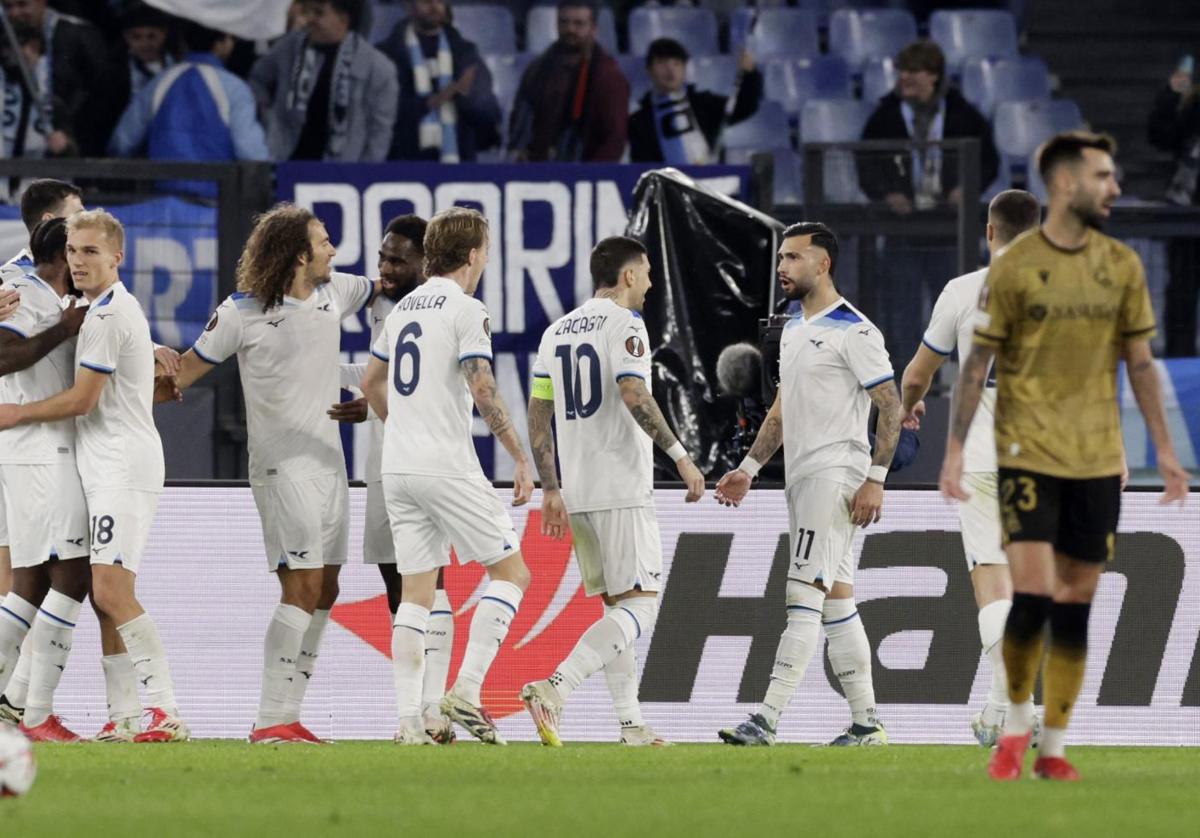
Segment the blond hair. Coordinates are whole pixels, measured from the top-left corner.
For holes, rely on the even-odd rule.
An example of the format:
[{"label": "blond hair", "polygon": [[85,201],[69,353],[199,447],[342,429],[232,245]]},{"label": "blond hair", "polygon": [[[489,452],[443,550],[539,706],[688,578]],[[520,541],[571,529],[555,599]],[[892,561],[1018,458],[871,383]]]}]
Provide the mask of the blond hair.
[{"label": "blond hair", "polygon": [[438,213],[428,222],[424,238],[424,270],[426,277],[445,276],[467,264],[470,251],[482,247],[488,236],[488,222],[482,214],[472,208],[454,207]]},{"label": "blond hair", "polygon": [[101,208],[86,210],[75,213],[66,219],[68,235],[76,230],[87,229],[101,230],[114,245],[117,251],[124,252],[125,238],[123,225],[112,214]]}]

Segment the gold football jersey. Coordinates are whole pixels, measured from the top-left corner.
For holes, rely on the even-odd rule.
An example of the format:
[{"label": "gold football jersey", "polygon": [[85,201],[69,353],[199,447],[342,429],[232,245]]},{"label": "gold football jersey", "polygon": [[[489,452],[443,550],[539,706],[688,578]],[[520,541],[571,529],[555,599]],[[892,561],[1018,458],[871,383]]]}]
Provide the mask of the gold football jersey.
[{"label": "gold football jersey", "polygon": [[1125,341],[1154,337],[1155,321],[1141,260],[1131,247],[1091,229],[1082,248],[1067,250],[1052,244],[1038,228],[1021,235],[993,259],[982,294],[975,332],[975,342],[997,349],[995,368],[997,391],[995,433],[999,465],[1065,478],[1082,479],[1120,474],[1122,447],[1116,371]]}]

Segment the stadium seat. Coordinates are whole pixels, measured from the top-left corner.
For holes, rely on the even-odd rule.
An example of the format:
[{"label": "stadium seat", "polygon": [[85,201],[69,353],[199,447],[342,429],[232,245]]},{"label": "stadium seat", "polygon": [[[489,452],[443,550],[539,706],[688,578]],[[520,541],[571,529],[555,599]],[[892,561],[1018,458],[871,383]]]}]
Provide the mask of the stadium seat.
[{"label": "stadium seat", "polygon": [[[526,51],[539,54],[557,40],[557,9],[555,5],[535,5],[528,10],[526,17]],[[599,31],[598,38],[601,45],[611,54],[617,54],[619,50],[614,16],[611,7],[604,6],[599,9],[598,24]]]},{"label": "stadium seat", "polygon": [[371,26],[368,37],[369,41],[373,44],[377,44],[389,36],[397,23],[407,16],[407,9],[403,4],[381,3],[371,3]]},{"label": "stadium seat", "polygon": [[453,24],[465,38],[473,42],[482,54],[510,54],[516,52],[515,24],[511,11],[503,6],[497,5],[471,4],[473,5],[454,5],[453,10]]},{"label": "stadium seat", "polygon": [[995,145],[1000,154],[1024,160],[1044,141],[1057,132],[1079,127],[1083,122],[1078,106],[1071,100],[1035,100],[1000,103],[996,108],[993,128]]},{"label": "stadium seat", "polygon": [[744,121],[728,127],[724,131],[721,144],[727,152],[726,161],[733,159],[744,161],[748,159],[748,152],[791,146],[791,134],[787,112],[781,104],[764,99],[755,115]]},{"label": "stadium seat", "polygon": [[764,62],[758,66],[764,77],[764,99],[781,104],[788,113],[794,115],[798,114],[798,106],[792,71],[793,62],[786,59],[778,59]]},{"label": "stadium seat", "polygon": [[487,55],[484,59],[493,77],[493,88],[504,115],[504,125],[507,126],[508,118],[523,75],[534,56],[526,52],[507,55]]},{"label": "stadium seat", "polygon": [[1009,12],[1000,10],[977,9],[973,10],[938,10],[930,16],[930,35],[943,49],[950,72],[956,76],[963,62],[973,58],[1012,56],[1018,55],[1017,31],[1014,18]]},{"label": "stadium seat", "polygon": [[758,62],[783,58],[794,59],[815,56],[820,54],[816,14],[806,10],[790,8],[769,8],[758,10],[757,17],[746,37],[745,46]]},{"label": "stadium seat", "polygon": [[853,87],[850,71],[845,61],[838,56],[828,55],[797,60],[791,64],[792,88],[797,104],[801,106],[810,99],[847,99],[853,97]]},{"label": "stadium seat", "polygon": [[986,116],[990,117],[999,103],[1007,101],[1036,100],[1049,99],[1051,93],[1049,72],[1044,62],[1036,56],[1016,56],[1008,58],[969,60],[963,65],[961,87],[964,96]]},{"label": "stadium seat", "polygon": [[892,58],[876,58],[868,61],[863,70],[863,90],[862,97],[863,101],[873,104],[893,90],[897,80],[897,72]]},{"label": "stadium seat", "polygon": [[717,18],[711,10],[691,7],[637,7],[630,13],[628,21],[630,54],[644,58],[650,43],[659,37],[670,37],[682,43],[693,56],[719,54]]},{"label": "stadium seat", "polygon": [[691,61],[689,67],[692,85],[698,90],[727,95],[732,91],[737,76],[737,62],[735,57],[730,55],[716,55],[712,56],[701,56]]},{"label": "stadium seat", "polygon": [[907,11],[896,9],[868,9],[864,10],[840,9],[831,14],[829,40],[830,52],[842,57],[854,72],[859,72],[870,59],[893,58],[906,45],[917,39],[917,27],[913,15]]},{"label": "stadium seat", "polygon": [[639,101],[645,93],[651,89],[651,83],[645,65],[644,55],[618,55],[616,58],[630,86],[631,104]]},{"label": "stadium seat", "polygon": [[[814,99],[805,103],[801,111],[800,126],[800,144],[818,143],[854,142],[861,139],[862,130],[873,109],[872,104],[853,99],[836,99],[824,100]],[[853,154],[847,151],[831,150],[825,153],[823,159],[824,192],[827,200],[838,203],[865,203],[866,199],[859,186]]]},{"label": "stadium seat", "polygon": [[803,168],[801,155],[790,148],[772,149],[774,165],[773,178],[773,203],[778,204],[803,204]]}]

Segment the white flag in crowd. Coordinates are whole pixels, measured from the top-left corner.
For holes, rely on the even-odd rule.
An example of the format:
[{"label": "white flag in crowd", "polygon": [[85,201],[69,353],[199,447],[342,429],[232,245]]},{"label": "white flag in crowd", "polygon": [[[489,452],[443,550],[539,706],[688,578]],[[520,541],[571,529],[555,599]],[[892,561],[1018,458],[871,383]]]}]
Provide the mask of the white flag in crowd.
[{"label": "white flag in crowd", "polygon": [[216,30],[229,33],[241,38],[252,41],[272,39],[285,33],[287,12],[292,0],[145,0],[148,4],[161,10],[198,23]]}]

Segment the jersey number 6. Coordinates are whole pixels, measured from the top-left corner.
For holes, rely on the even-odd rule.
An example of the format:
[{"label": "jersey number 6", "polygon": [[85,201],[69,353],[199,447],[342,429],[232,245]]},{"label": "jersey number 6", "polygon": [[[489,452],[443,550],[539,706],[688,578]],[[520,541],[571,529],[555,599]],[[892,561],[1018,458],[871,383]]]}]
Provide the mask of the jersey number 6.
[{"label": "jersey number 6", "polygon": [[[402,396],[411,395],[415,390],[419,382],[420,374],[420,351],[415,341],[423,334],[419,323],[411,322],[399,334],[393,355],[393,380],[396,391]],[[406,381],[402,375],[405,356],[410,359],[410,376]]]}]

